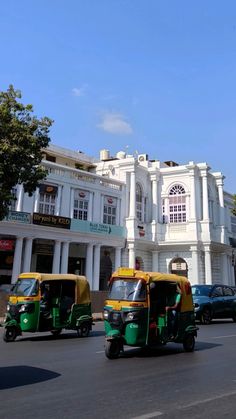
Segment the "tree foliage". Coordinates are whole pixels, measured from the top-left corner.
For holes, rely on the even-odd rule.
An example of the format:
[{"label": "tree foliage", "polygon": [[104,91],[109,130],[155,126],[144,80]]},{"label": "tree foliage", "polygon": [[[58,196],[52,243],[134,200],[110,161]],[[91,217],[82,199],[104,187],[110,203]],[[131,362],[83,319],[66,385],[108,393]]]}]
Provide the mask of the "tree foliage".
[{"label": "tree foliage", "polygon": [[0,92],[0,221],[7,215],[9,206],[14,197],[12,193],[12,188],[18,184],[22,184],[25,191],[31,196],[40,182],[46,177],[47,173],[40,165],[42,158],[42,148],[46,148],[50,141],[48,134],[53,121],[47,117],[39,119],[33,115],[33,108],[31,104],[24,105],[18,101],[21,97],[21,92],[15,89],[11,84],[6,92]]},{"label": "tree foliage", "polygon": [[235,217],[236,215],[236,194],[234,194],[233,197],[233,204],[234,206],[232,210],[232,213]]}]

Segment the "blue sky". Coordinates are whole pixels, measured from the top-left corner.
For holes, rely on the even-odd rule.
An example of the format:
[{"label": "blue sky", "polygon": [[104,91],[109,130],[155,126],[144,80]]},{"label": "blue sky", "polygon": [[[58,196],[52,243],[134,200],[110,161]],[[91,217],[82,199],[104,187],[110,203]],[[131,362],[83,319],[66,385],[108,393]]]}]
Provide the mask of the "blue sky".
[{"label": "blue sky", "polygon": [[112,156],[121,150],[148,154],[150,159],[173,160],[181,164],[191,161],[208,163],[213,171],[221,171],[225,176],[225,190],[236,194],[236,161],[235,157],[236,117],[236,0],[66,0],[9,0],[1,3],[0,28],[1,61],[0,70],[0,90],[6,90],[9,84],[21,90],[23,103],[33,103],[35,114],[39,117],[46,115],[55,120],[50,135],[52,143],[75,150],[80,150],[89,155],[99,158],[99,149],[109,149]]}]

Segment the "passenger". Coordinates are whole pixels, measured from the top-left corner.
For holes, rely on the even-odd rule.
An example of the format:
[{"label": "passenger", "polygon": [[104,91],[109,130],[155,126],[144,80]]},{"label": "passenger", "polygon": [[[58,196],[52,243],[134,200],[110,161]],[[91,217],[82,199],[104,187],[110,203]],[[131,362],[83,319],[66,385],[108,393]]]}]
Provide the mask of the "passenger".
[{"label": "passenger", "polygon": [[178,320],[178,313],[180,309],[180,308],[182,293],[181,289],[177,283],[174,294],[171,298],[171,305],[166,306],[165,311],[166,309],[167,316],[167,320],[168,334],[170,339],[174,339],[175,338],[177,334]]}]

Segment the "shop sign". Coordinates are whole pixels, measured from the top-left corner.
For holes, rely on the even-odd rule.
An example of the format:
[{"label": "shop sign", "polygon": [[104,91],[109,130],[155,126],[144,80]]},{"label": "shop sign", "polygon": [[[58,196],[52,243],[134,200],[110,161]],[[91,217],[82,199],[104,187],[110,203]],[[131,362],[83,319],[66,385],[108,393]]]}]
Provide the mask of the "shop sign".
[{"label": "shop sign", "polygon": [[1,239],[0,242],[0,250],[7,251],[12,251],[14,248],[14,240],[7,240]]},{"label": "shop sign", "polygon": [[34,224],[51,227],[62,228],[66,229],[70,229],[71,220],[70,218],[57,216],[45,214],[37,213],[33,213],[33,224]]},{"label": "shop sign", "polygon": [[94,233],[106,236],[111,236],[124,237],[125,235],[125,231],[124,227],[120,226],[104,224],[95,222],[86,221],[74,219],[72,219],[71,222],[71,230],[73,231],[77,231],[81,233]]},{"label": "shop sign", "polygon": [[30,224],[31,220],[31,218],[30,213],[22,212],[13,211],[9,211],[9,212],[5,219],[6,221],[22,223],[26,224]]}]

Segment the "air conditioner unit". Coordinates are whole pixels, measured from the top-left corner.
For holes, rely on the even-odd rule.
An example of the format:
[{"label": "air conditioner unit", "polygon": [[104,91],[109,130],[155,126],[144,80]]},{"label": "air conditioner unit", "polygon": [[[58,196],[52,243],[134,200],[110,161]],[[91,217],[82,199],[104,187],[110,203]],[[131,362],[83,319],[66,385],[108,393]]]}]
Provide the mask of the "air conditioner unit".
[{"label": "air conditioner unit", "polygon": [[148,155],[146,154],[142,154],[138,155],[138,161],[141,162],[149,160],[148,159]]}]

